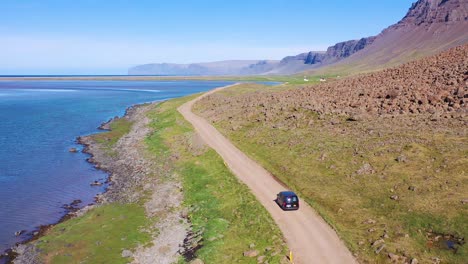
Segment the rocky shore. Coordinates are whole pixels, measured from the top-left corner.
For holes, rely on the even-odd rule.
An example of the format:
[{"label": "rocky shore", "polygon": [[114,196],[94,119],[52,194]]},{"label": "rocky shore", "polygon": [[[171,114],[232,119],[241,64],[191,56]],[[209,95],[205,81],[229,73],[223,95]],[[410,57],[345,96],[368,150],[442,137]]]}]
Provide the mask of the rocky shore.
[{"label": "rocky shore", "polygon": [[[105,143],[96,141],[95,135],[79,137],[77,141],[85,146],[83,152],[90,154],[89,162],[99,169],[109,173],[107,192],[95,196],[96,203],[70,213],[65,217],[63,221],[70,218],[79,217],[96,207],[106,204],[116,204],[143,203],[147,217],[157,219],[147,232],[151,233],[152,239],[151,246],[147,247],[140,246],[136,249],[126,249],[122,251],[122,257],[133,258],[133,263],[172,263],[180,256],[179,252],[188,233],[189,225],[183,216],[181,204],[183,200],[182,189],[179,179],[172,174],[168,157],[155,157],[149,154],[146,148],[145,138],[153,132],[149,126],[150,119],[145,115],[155,107],[157,103],[141,105],[129,108],[123,118],[116,117],[99,127],[104,130],[110,130],[112,122],[123,119],[132,123],[130,132],[124,135],[110,148]],[[41,252],[36,246],[36,239],[47,233],[48,227],[36,236],[32,241],[16,246],[10,254],[16,257],[10,263],[41,263],[39,256]],[[163,199],[159,197],[170,197],[170,199]]]}]

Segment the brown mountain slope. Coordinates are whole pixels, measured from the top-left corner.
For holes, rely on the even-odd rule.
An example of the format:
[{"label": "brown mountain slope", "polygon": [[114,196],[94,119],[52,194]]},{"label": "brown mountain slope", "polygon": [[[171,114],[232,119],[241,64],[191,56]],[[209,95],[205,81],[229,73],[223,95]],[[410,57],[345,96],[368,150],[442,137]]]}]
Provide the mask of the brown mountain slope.
[{"label": "brown mountain slope", "polygon": [[236,106],[244,112],[247,118],[254,112],[261,110],[265,119],[283,115],[285,111],[294,113],[293,109],[299,111],[312,111],[321,115],[334,114],[345,115],[354,119],[359,118],[394,115],[421,114],[434,115],[430,118],[441,116],[460,118],[465,118],[468,110],[468,44],[448,50],[440,54],[404,64],[398,67],[367,74],[302,88],[268,94],[246,94],[244,98],[234,98],[230,101],[222,102],[219,107]]},{"label": "brown mountain slope", "polygon": [[362,50],[343,60],[337,63],[315,71],[315,73],[338,73],[336,74],[363,72],[393,66],[419,58],[437,53],[452,47],[464,44],[468,42],[468,0],[420,0],[412,5],[407,14],[401,21],[396,24],[391,26],[383,31],[376,38],[373,43]]}]

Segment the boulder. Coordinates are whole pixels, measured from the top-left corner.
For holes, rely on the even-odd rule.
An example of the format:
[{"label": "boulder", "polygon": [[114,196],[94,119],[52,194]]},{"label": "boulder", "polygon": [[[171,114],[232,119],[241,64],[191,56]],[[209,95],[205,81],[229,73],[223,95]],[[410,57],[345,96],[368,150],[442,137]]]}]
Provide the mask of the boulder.
[{"label": "boulder", "polygon": [[246,251],[242,254],[246,257],[255,257],[259,255],[259,254],[258,250],[250,250]]},{"label": "boulder", "polygon": [[204,264],[204,263],[201,259],[197,258],[191,261],[190,262],[189,264]]},{"label": "boulder", "polygon": [[372,166],[368,163],[365,163],[361,168],[356,171],[357,174],[360,175],[372,174],[376,172],[375,171]]},{"label": "boulder", "polygon": [[127,250],[123,250],[121,254],[122,257],[125,258],[129,258],[133,256],[133,253],[131,251]]},{"label": "boulder", "polygon": [[384,244],[382,245],[375,250],[375,253],[378,254],[387,246]]},{"label": "boulder", "polygon": [[372,219],[368,219],[362,222],[364,224],[375,224],[376,222],[376,221]]},{"label": "boulder", "polygon": [[76,153],[79,151],[75,148],[70,148],[69,151],[71,153]]},{"label": "boulder", "polygon": [[94,182],[90,183],[90,186],[100,186],[104,184],[100,182],[96,180],[97,181],[92,181]]}]

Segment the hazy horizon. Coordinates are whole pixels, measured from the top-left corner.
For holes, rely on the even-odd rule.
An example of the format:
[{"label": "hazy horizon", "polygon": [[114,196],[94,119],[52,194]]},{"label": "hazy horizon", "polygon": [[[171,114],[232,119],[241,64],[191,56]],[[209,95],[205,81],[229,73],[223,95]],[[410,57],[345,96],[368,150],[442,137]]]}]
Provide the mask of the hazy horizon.
[{"label": "hazy horizon", "polygon": [[326,2],[298,0],[293,3],[281,0],[248,2],[238,1],[229,3],[213,1],[199,1],[193,3],[141,1],[137,3],[120,1],[83,1],[77,2],[47,0],[40,3],[33,1],[5,1],[2,6],[4,11],[0,20],[0,75],[126,74],[129,67],[149,63],[187,63],[229,60],[277,59],[313,50],[323,50],[337,42],[374,35],[403,17],[414,0],[382,1],[330,1]]}]

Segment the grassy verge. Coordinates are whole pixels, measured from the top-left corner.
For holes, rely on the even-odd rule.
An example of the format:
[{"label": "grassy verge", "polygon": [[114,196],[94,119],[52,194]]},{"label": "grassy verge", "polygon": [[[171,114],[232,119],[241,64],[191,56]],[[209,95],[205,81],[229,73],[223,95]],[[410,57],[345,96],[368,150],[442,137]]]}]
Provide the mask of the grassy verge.
[{"label": "grassy verge", "polygon": [[135,204],[109,204],[103,206],[97,207],[86,213],[84,216],[68,220],[53,227],[48,234],[40,239],[37,245],[41,252],[42,261],[46,263],[127,263],[128,259],[122,258],[121,254],[122,250],[135,248],[139,244],[145,244],[149,242],[151,237],[148,233],[141,231],[147,226],[149,221],[146,218],[143,206]]},{"label": "grassy verge", "polygon": [[101,148],[105,150],[108,155],[113,156],[117,155],[113,147],[121,137],[125,135],[130,132],[133,123],[125,118],[120,118],[113,121],[110,125],[110,131],[105,131],[107,132],[100,133],[93,135],[93,139],[101,146]]},{"label": "grassy verge", "polygon": [[[460,201],[465,200],[468,181],[466,173],[468,143],[465,136],[456,129],[441,127],[435,128],[434,122],[417,128],[413,120],[403,118],[350,122],[335,116],[319,116],[309,112],[302,113],[297,109],[285,109],[283,114],[262,122],[262,112],[254,106],[247,108],[235,103],[250,95],[245,90],[234,87],[207,98],[195,105],[195,110],[210,120],[242,150],[279,178],[311,205],[333,226],[352,251],[358,254],[360,261],[374,263],[389,261],[386,253],[398,254],[409,259],[416,258],[423,262],[430,262],[437,257],[445,263],[464,263],[468,257],[467,245],[463,241],[468,235],[468,207]],[[446,239],[462,242],[449,251]],[[250,86],[251,93],[266,92],[264,88]],[[386,247],[379,254],[375,252],[383,243]],[[224,108],[219,111],[212,110],[214,104]],[[384,241],[373,245],[379,238]],[[290,118],[292,114],[302,118]]]},{"label": "grassy verge", "polygon": [[148,116],[152,119],[151,125],[156,132],[146,140],[151,150],[155,155],[171,155],[175,163],[175,172],[180,175],[182,179],[186,206],[190,209],[188,216],[193,226],[194,233],[200,233],[202,246],[196,253],[197,257],[201,259],[206,263],[257,263],[257,259],[242,256],[244,251],[251,250],[257,250],[264,260],[270,263],[279,263],[284,257],[287,250],[280,232],[267,212],[249,191],[247,187],[239,182],[228,170],[219,156],[212,150],[205,147],[196,136],[192,128],[175,109],[191,97],[168,101],[160,104],[155,111]]}]

